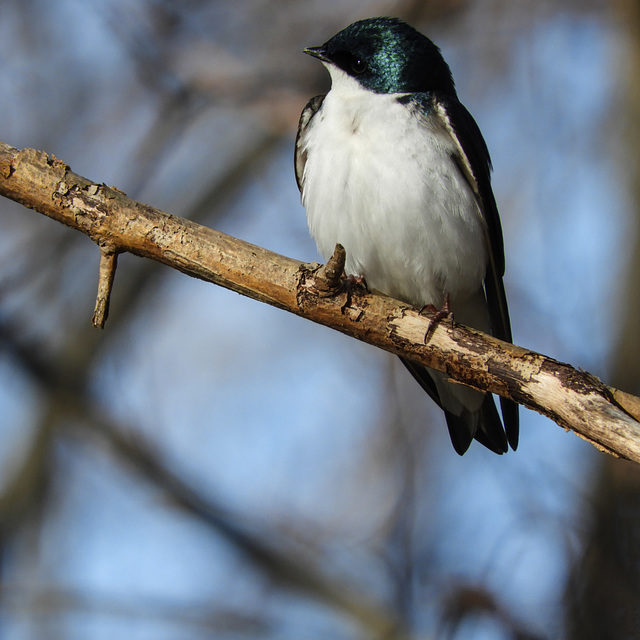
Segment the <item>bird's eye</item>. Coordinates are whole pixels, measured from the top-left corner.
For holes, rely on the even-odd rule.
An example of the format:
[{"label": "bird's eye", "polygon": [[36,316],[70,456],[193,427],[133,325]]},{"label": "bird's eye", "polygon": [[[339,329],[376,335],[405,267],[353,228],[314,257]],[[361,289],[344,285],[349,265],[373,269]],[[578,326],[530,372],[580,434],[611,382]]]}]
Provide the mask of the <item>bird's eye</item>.
[{"label": "bird's eye", "polygon": [[351,67],[353,72],[358,75],[363,74],[367,69],[367,62],[361,59],[357,58],[351,62]]}]

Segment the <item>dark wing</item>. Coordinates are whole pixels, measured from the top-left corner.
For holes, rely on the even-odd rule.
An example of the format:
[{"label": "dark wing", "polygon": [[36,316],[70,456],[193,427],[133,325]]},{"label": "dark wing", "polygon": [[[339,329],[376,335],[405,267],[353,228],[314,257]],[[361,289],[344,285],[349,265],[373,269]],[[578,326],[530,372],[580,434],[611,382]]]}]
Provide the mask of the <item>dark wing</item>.
[{"label": "dark wing", "polygon": [[[503,238],[500,220],[490,181],[491,163],[488,149],[478,126],[469,112],[457,99],[449,97],[436,96],[437,107],[461,148],[463,156],[459,159],[465,167],[463,172],[469,180],[472,187],[478,196],[487,227],[489,250],[489,262],[484,284],[493,336],[508,342],[513,342],[507,302],[503,281],[505,266]],[[518,443],[519,426],[518,405],[508,399],[500,398],[501,407],[506,433],[511,447],[515,450]]]},{"label": "dark wing", "polygon": [[295,148],[294,165],[297,185],[300,191],[302,191],[302,184],[304,169],[306,161],[306,154],[301,147],[301,138],[313,117],[320,108],[326,95],[318,95],[311,99],[304,108],[301,114],[299,121],[295,144]]}]

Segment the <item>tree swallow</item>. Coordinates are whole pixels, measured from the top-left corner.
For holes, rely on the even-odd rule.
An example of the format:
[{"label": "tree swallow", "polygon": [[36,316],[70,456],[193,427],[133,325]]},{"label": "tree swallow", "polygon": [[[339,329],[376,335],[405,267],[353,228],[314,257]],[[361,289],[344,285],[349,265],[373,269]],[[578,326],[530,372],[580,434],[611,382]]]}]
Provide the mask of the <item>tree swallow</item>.
[{"label": "tree swallow", "polygon": [[[505,264],[501,225],[490,181],[491,164],[488,149],[477,124],[458,98],[450,69],[434,43],[400,19],[385,17],[356,21],[320,46],[303,50],[321,61],[330,73],[332,84],[329,94],[312,98],[303,111],[299,123],[295,151],[296,177],[311,234],[326,261],[340,242],[346,249],[346,274],[363,278],[370,288],[417,307],[450,308],[458,321],[510,342],[512,337],[503,279]],[[518,446],[518,405],[501,397],[502,423],[492,396],[453,382],[444,374],[402,358],[404,364],[427,393],[444,410],[452,443],[461,456],[474,439],[498,454]]]}]

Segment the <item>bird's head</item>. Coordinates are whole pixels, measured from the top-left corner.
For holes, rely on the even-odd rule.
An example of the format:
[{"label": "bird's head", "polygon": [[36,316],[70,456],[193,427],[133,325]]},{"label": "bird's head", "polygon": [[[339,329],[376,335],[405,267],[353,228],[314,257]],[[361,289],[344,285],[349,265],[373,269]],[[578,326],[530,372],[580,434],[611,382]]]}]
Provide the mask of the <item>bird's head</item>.
[{"label": "bird's head", "polygon": [[361,20],[348,26],[321,46],[306,48],[304,52],[322,61],[334,77],[337,70],[345,73],[365,88],[376,93],[406,93],[438,91],[455,95],[455,88],[449,67],[443,58],[438,47],[429,39],[404,22],[396,18],[381,17]]}]

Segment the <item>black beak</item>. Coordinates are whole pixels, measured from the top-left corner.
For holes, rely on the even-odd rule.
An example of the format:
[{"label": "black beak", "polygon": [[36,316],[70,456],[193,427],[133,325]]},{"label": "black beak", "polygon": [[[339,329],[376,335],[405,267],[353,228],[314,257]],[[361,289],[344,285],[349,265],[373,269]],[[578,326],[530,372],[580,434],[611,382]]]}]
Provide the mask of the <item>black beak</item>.
[{"label": "black beak", "polygon": [[324,62],[329,62],[331,61],[324,46],[319,46],[315,47],[309,47],[304,49],[302,52],[316,58]]}]

